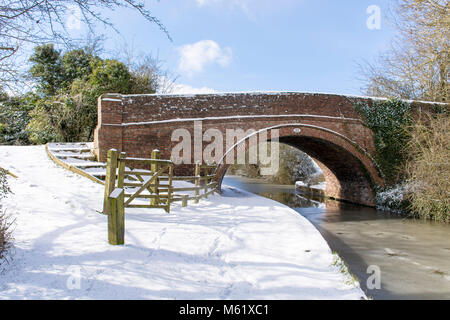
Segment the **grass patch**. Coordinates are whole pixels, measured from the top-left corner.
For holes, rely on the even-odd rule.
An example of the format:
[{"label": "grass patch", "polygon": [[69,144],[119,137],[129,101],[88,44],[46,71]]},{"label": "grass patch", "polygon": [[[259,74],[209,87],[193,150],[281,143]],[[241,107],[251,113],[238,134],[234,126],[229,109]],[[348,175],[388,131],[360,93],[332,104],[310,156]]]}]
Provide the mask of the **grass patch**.
[{"label": "grass patch", "polygon": [[350,272],[349,267],[339,255],[337,252],[333,252],[333,261],[332,266],[336,267],[339,269],[340,273],[344,275],[345,277],[345,284],[350,286],[359,287],[360,287],[360,282],[356,275]]}]

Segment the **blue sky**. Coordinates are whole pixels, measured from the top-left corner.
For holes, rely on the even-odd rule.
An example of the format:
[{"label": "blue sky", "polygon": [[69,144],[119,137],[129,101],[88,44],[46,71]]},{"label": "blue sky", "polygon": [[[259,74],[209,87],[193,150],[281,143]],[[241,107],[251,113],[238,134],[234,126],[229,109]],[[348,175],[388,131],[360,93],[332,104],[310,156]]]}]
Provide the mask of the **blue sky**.
[{"label": "blue sky", "polygon": [[[133,45],[136,52],[157,54],[164,62],[165,67],[178,76],[177,83],[193,90],[201,88],[208,88],[218,91],[270,91],[275,90],[324,92],[348,94],[360,94],[362,84],[358,77],[357,63],[365,59],[371,60],[380,52],[387,48],[394,32],[384,17],[390,7],[389,0],[241,0],[149,0],[146,7],[164,23],[174,41],[169,41],[156,25],[148,22],[131,10],[118,10],[106,14],[120,31],[119,35],[110,30],[104,31],[107,37],[104,48],[113,51],[124,45]],[[367,27],[366,22],[371,15],[366,10],[371,4],[381,8],[381,29],[371,30]]]}]

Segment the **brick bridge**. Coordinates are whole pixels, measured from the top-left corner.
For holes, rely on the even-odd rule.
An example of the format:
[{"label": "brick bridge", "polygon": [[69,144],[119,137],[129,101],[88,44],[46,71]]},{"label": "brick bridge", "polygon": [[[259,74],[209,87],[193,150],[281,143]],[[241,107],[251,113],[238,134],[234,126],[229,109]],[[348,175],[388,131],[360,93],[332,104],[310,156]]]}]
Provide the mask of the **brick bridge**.
[{"label": "brick bridge", "polygon": [[[159,149],[163,158],[170,158],[172,148],[179,143],[171,139],[173,131],[180,128],[186,128],[194,138],[194,121],[202,120],[202,133],[211,128],[219,129],[225,137],[226,129],[261,130],[268,128],[279,129],[279,141],[297,148],[311,156],[321,168],[327,183],[326,194],[330,197],[370,206],[374,205],[374,186],[383,185],[382,175],[373,159],[374,145],[371,130],[364,126],[354,108],[354,104],[359,101],[371,102],[370,98],[323,94],[291,93],[276,92],[278,93],[237,93],[194,95],[133,95],[105,94],[98,99],[98,125],[95,131],[95,152],[99,161],[105,161],[107,150],[111,148],[126,152],[129,156],[149,158],[153,149]],[[181,175],[192,173],[192,166],[179,165],[174,173]],[[229,165],[222,163],[218,170],[219,178],[223,177]],[[412,106],[421,107],[423,103],[413,102]],[[190,162],[194,164],[194,154]],[[192,150],[196,149],[192,141]],[[224,145],[224,154],[228,151]],[[203,147],[209,143],[203,143]],[[246,143],[245,148],[250,144]]]}]

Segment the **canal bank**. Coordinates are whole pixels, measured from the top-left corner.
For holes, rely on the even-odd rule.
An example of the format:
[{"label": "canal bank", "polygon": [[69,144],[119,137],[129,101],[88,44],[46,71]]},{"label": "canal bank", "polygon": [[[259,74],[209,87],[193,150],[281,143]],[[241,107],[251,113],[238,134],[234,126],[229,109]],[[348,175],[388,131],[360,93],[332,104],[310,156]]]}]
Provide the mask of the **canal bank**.
[{"label": "canal bank", "polygon": [[178,300],[269,300],[364,299],[365,295],[356,282],[351,281],[319,232],[305,219],[288,207],[265,198],[237,190],[224,190],[221,196],[214,195],[186,207],[175,204],[168,215],[163,209],[126,208],[125,246],[112,246],[108,244],[108,222],[106,216],[98,213],[101,209],[105,187],[57,165],[47,156],[44,146],[1,146],[0,151],[0,165],[17,175],[19,179],[9,179],[12,194],[2,200],[3,208],[13,222],[13,250],[9,251],[8,262],[0,263],[0,300],[13,299],[54,299],[161,300],[171,299]]},{"label": "canal bank", "polygon": [[[224,184],[257,194],[280,202],[292,208],[308,219],[319,231],[328,243],[332,250],[337,252],[349,266],[350,271],[360,279],[361,286],[367,296],[377,299],[450,299],[450,226],[446,224],[416,220],[403,219],[394,214],[378,211],[372,208],[351,205],[329,200],[322,202],[305,198],[296,193],[294,186],[275,185],[265,183],[261,180],[227,176],[224,180]],[[369,289],[366,284],[367,280],[373,273],[367,273],[368,266],[378,266],[381,271],[381,289]]]}]

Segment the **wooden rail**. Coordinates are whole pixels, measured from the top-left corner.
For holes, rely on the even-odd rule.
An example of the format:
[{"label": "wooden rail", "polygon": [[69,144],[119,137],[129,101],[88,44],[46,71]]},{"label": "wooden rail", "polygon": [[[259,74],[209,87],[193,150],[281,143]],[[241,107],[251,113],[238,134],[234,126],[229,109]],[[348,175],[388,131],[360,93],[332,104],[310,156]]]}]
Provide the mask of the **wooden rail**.
[{"label": "wooden rail", "polygon": [[[181,201],[183,206],[187,206],[187,201],[193,200],[195,204],[198,203],[200,199],[205,198],[214,193],[216,190],[217,185],[215,171],[217,167],[213,166],[196,164],[195,167],[195,176],[176,177],[172,177],[174,181],[190,181],[194,182],[194,187],[173,187],[173,202],[177,201]],[[194,195],[179,194],[176,192],[186,192],[188,191],[193,191]],[[167,178],[161,177],[162,182]]]},{"label": "wooden rail", "polygon": [[83,170],[80,169],[75,166],[69,164],[56,157],[49,149],[48,144],[46,144],[46,152],[50,159],[58,165],[68,170],[87,178],[95,182],[103,185],[104,183],[103,181],[97,178]]},{"label": "wooden rail", "polygon": [[14,174],[8,170],[1,167],[0,166],[0,171],[4,172],[4,173],[13,177],[13,178],[18,179],[18,176]]}]

